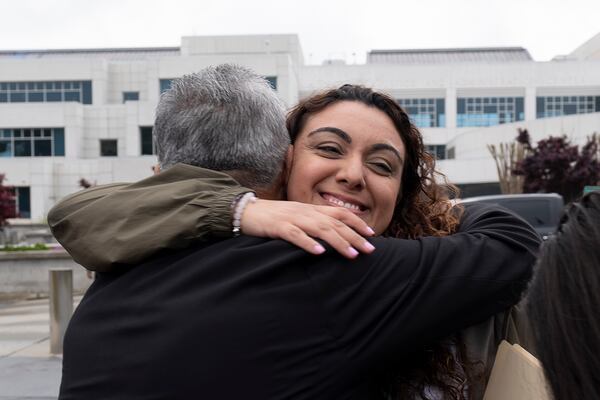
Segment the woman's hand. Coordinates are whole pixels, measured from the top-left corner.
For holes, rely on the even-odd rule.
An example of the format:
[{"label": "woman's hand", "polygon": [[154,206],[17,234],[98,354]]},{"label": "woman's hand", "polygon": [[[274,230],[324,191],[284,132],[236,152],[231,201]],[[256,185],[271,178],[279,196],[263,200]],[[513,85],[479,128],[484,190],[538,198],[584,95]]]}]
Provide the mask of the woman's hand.
[{"label": "woman's hand", "polygon": [[342,207],[326,206],[319,206],[289,201],[259,200],[248,204],[244,210],[241,220],[241,231],[247,235],[285,240],[313,254],[322,254],[326,249],[313,238],[322,239],[347,258],[355,258],[360,252],[371,253],[375,248],[362,236],[371,236],[375,233],[364,221],[350,211]]}]

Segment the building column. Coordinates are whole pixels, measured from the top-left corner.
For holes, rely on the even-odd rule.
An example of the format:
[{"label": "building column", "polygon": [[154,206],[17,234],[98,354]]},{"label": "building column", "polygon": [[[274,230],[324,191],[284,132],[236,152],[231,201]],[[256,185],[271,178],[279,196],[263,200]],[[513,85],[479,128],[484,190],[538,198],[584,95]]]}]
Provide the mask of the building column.
[{"label": "building column", "polygon": [[446,128],[456,128],[457,118],[457,92],[456,88],[446,88],[445,102],[446,124]]},{"label": "building column", "polygon": [[536,108],[536,87],[527,87],[525,91],[525,103],[524,105],[525,121],[535,120],[537,111]]}]

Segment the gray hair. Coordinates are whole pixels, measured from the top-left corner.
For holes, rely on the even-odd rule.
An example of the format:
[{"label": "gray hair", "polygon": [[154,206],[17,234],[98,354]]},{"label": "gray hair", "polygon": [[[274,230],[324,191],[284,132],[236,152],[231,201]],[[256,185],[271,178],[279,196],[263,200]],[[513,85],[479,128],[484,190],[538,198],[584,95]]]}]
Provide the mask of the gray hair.
[{"label": "gray hair", "polygon": [[246,68],[234,65],[225,64],[209,68],[174,80],[170,89],[162,94],[157,108],[154,134],[159,162],[163,170],[179,162],[220,171],[236,171],[241,174],[235,176],[241,184],[252,187],[267,186],[273,183],[280,173],[290,140],[285,125],[285,106],[265,79]]}]

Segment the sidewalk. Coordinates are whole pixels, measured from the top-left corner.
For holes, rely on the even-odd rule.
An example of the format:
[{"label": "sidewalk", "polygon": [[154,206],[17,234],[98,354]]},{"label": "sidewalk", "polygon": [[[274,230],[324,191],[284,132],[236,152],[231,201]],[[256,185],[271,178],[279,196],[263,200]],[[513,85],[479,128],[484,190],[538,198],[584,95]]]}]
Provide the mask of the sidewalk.
[{"label": "sidewalk", "polygon": [[[61,376],[62,357],[49,354],[49,310],[48,299],[0,303],[0,400],[36,400],[57,399]],[[76,297],[75,303],[79,303],[80,297]]]}]

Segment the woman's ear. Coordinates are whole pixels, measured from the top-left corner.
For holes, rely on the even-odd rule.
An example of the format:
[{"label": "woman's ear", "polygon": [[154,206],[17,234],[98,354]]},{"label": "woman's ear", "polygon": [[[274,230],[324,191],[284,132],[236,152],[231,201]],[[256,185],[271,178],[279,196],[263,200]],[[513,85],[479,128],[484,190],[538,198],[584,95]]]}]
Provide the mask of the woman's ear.
[{"label": "woman's ear", "polygon": [[284,183],[287,187],[287,185],[293,164],[294,145],[289,145],[288,149],[286,153],[285,164]]}]

